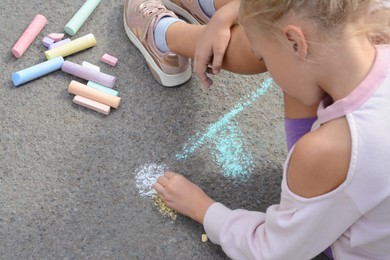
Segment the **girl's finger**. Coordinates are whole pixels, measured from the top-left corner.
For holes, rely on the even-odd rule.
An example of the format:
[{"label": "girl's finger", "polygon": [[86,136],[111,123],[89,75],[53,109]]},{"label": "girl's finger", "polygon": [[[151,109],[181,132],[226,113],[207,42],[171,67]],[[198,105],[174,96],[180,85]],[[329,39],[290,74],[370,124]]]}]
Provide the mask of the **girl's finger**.
[{"label": "girl's finger", "polygon": [[175,176],[179,175],[179,174],[169,171],[165,172],[165,175],[164,176],[169,179]]},{"label": "girl's finger", "polygon": [[223,51],[219,52],[214,52],[213,60],[212,61],[212,73],[215,75],[219,74],[219,73],[221,69],[224,56],[225,52]]},{"label": "girl's finger", "polygon": [[166,186],[169,181],[167,177],[165,176],[162,176],[158,177],[156,184],[157,183],[159,183],[162,187],[166,187]]},{"label": "girl's finger", "polygon": [[159,196],[162,195],[163,195],[165,188],[158,182],[156,182],[153,186],[153,188],[157,193]]}]

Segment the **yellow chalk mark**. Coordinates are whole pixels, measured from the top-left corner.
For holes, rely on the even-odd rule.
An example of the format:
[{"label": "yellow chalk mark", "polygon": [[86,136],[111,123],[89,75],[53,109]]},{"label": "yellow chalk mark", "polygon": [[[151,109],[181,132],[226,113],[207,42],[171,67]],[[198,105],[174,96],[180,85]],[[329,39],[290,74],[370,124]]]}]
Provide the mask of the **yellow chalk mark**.
[{"label": "yellow chalk mark", "polygon": [[158,209],[160,213],[174,221],[176,220],[177,216],[177,212],[171,208],[167,206],[167,204],[157,195],[153,195],[152,199],[154,204]]}]

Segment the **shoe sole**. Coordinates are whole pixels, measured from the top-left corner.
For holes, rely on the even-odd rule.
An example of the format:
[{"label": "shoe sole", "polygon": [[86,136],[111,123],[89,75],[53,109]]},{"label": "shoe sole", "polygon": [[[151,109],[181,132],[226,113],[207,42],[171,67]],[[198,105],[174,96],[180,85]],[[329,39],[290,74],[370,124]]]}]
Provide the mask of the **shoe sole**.
[{"label": "shoe sole", "polygon": [[192,14],[185,10],[185,9],[174,3],[170,0],[162,0],[162,1],[166,8],[174,12],[175,14],[180,16],[187,20],[189,23],[199,25],[200,23],[194,18]]},{"label": "shoe sole", "polygon": [[192,77],[192,71],[190,63],[188,67],[184,72],[177,74],[168,74],[162,71],[155,61],[136,36],[127,25],[125,11],[123,17],[124,25],[126,33],[131,42],[134,44],[144,57],[151,72],[154,78],[162,85],[166,87],[173,87],[184,84],[186,82]]}]

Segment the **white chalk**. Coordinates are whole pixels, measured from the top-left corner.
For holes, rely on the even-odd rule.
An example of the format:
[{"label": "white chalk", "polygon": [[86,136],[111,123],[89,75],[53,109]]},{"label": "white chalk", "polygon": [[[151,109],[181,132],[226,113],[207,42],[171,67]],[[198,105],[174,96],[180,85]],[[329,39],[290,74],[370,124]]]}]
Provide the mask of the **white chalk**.
[{"label": "white chalk", "polygon": [[82,66],[83,66],[87,68],[92,69],[96,71],[99,71],[100,73],[100,67],[85,61],[82,62]]}]

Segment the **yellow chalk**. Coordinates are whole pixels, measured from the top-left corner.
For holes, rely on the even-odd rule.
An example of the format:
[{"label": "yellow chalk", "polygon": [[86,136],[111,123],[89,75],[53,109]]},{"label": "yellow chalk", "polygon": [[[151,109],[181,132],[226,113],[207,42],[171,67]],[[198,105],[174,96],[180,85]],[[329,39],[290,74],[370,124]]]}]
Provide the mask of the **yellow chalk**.
[{"label": "yellow chalk", "polygon": [[204,241],[204,243],[208,241],[208,239],[207,234],[202,234],[201,239],[203,243]]},{"label": "yellow chalk", "polygon": [[97,44],[96,39],[92,33],[71,41],[60,46],[54,48],[45,52],[45,55],[48,60],[55,58],[60,56],[65,57],[84,50],[92,47],[96,45]]},{"label": "yellow chalk", "polygon": [[154,195],[152,198],[154,205],[157,206],[160,213],[174,221],[176,220],[177,216],[177,215],[176,211],[166,205],[166,204],[158,195]]}]

